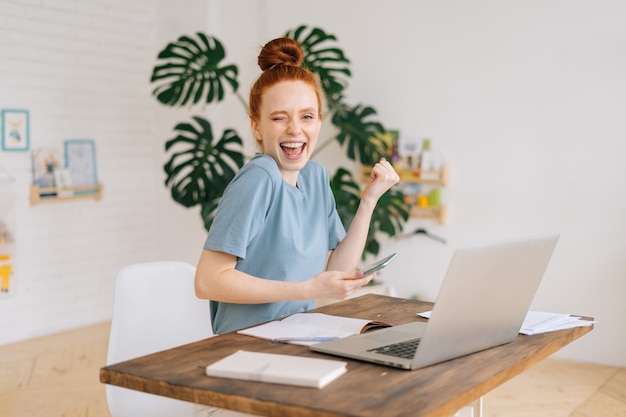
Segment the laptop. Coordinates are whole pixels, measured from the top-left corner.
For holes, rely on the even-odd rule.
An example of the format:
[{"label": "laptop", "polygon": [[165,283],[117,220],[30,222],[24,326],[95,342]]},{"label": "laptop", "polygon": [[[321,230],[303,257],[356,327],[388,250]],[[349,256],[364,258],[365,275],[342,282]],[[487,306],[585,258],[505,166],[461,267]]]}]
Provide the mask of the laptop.
[{"label": "laptop", "polygon": [[428,322],[414,322],[311,345],[313,351],[405,369],[413,370],[459,357],[510,342],[517,336],[559,239],[559,234],[550,234],[457,248],[453,255]]}]

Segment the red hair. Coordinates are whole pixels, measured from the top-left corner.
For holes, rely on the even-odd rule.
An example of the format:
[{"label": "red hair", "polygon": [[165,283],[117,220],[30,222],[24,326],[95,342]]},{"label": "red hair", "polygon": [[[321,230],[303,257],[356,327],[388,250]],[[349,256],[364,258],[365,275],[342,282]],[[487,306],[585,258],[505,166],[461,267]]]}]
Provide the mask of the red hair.
[{"label": "red hair", "polygon": [[262,96],[265,90],[282,81],[301,81],[307,84],[316,94],[318,105],[318,115],[321,120],[321,95],[319,85],[315,76],[312,72],[301,65],[304,59],[304,53],[299,43],[292,39],[288,38],[277,38],[264,45],[258,57],[258,64],[263,72],[257,79],[253,85],[250,92],[249,107],[249,116],[254,120],[259,120],[260,110],[262,100]]}]

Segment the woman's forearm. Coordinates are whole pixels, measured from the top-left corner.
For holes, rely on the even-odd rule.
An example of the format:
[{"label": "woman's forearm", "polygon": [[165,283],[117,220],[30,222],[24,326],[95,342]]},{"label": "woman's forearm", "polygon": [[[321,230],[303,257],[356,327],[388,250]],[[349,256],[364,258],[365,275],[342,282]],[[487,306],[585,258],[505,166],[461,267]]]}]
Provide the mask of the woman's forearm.
[{"label": "woman's forearm", "polygon": [[289,282],[263,279],[255,277],[235,269],[237,257],[221,252],[203,250],[196,269],[195,282],[195,291],[198,298],[224,302],[243,304],[256,304],[292,300],[305,300],[309,298],[306,293],[306,285],[301,282]]},{"label": "woman's forearm", "polygon": [[360,260],[364,250],[368,234],[370,223],[375,205],[369,204],[361,201],[356,213],[344,239],[340,243],[331,254],[327,266],[326,270],[333,270],[350,271],[356,268]]},{"label": "woman's forearm", "polygon": [[399,182],[399,177],[390,163],[383,158],[373,166],[371,174],[371,180],[364,188],[361,197],[360,203],[354,218],[344,239],[330,255],[327,265],[327,270],[339,270],[348,271],[355,268],[361,258],[366,242],[370,224],[375,207],[380,197],[394,185]]},{"label": "woman's forearm", "polygon": [[208,250],[204,250],[201,256],[196,269],[195,282],[195,291],[197,296],[202,299],[239,304],[255,304],[323,298],[345,299],[357,289],[369,282],[370,278],[365,277],[358,271],[326,271],[304,279],[300,281],[285,281],[266,279],[255,277],[235,269],[237,257],[225,253]]}]

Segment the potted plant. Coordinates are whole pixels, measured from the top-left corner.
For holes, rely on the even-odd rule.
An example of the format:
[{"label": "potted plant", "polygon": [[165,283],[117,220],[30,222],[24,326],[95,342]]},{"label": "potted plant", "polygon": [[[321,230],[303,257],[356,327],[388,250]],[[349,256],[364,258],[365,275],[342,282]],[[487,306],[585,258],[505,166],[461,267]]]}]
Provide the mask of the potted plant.
[{"label": "potted plant", "polygon": [[[166,142],[165,149],[170,158],[164,166],[166,177],[165,183],[175,201],[186,207],[200,206],[205,228],[209,229],[219,200],[225,188],[245,161],[242,139],[234,128],[225,129],[219,138],[215,136],[210,121],[196,114],[191,121],[179,122],[175,127],[176,136]],[[388,144],[380,137],[386,130],[377,119],[376,109],[363,104],[351,105],[346,102],[344,94],[351,73],[348,60],[336,43],[336,37],[319,28],[310,28],[303,25],[284,34],[300,42],[305,54],[304,65],[318,75],[326,100],[326,117],[336,129],[334,136],[319,144],[313,157],[328,144],[336,140],[345,151],[347,159],[369,167],[389,153]],[[238,66],[224,62],[226,55],[225,48],[219,40],[202,32],[192,36],[183,35],[175,42],[170,43],[158,54],[158,62],[153,69],[151,80],[156,86],[151,94],[161,103],[171,107],[217,104],[231,93],[237,97],[247,113],[247,102],[239,93]],[[409,216],[409,208],[404,201],[400,191],[392,188],[381,198],[373,215],[364,253],[378,254],[380,247],[377,237],[378,232],[393,236],[399,233]],[[339,214],[345,227],[349,227],[360,200],[360,185],[348,169],[341,167],[330,179]]]}]

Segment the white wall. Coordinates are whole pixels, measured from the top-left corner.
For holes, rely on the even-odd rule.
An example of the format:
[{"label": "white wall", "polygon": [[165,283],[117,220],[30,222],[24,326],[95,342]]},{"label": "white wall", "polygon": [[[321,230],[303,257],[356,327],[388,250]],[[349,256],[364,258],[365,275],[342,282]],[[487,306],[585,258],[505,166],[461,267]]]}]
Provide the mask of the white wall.
[{"label": "white wall", "polygon": [[117,1],[0,1],[0,108],[26,108],[30,113],[30,148],[50,147],[62,150],[63,140],[73,138],[90,138],[96,141],[98,176],[104,187],[104,198],[99,202],[88,200],[30,206],[28,196],[31,179],[30,152],[0,152],[0,163],[15,177],[16,239],[15,272],[10,296],[0,298],[0,343],[6,343],[109,319],[114,285],[114,274],[120,266],[130,262],[155,259],[156,249],[155,175],[153,161],[159,150],[150,131],[152,115],[146,74],[152,65],[152,35],[155,21],[153,4],[150,0]]},{"label": "white wall", "polygon": [[[385,125],[413,138],[430,137],[444,153],[453,175],[444,195],[450,207],[450,223],[444,226],[428,221],[412,220],[407,230],[423,227],[448,239],[447,246],[420,236],[386,242],[384,252],[398,251],[401,257],[379,277],[393,286],[400,297],[417,294],[434,301],[453,248],[464,243],[554,231],[561,232],[561,239],[532,308],[594,316],[600,321],[593,332],[556,354],[562,358],[626,366],[626,308],[622,298],[626,295],[626,242],[625,197],[621,190],[626,183],[626,128],[621,120],[626,109],[626,4],[618,0],[594,2],[580,1],[404,1],[384,2],[373,0],[334,1],[322,0],[304,7],[302,2],[282,0],[262,1],[257,25],[239,21],[241,10],[251,10],[249,1],[221,1],[220,37],[228,45],[237,45],[237,55],[250,44],[261,44],[303,23],[333,32],[352,61],[353,76],[348,94],[351,101],[376,106]],[[323,153],[320,159],[333,169],[338,163],[336,148]]]},{"label": "white wall", "polygon": [[[104,200],[29,206],[30,161],[27,154],[0,152],[0,161],[17,179],[17,244],[15,294],[0,301],[0,344],[109,319],[115,271],[123,264],[154,259],[178,259],[195,263],[205,236],[197,211],[175,205],[162,185],[163,143],[170,138],[175,122],[188,119],[188,111],[164,110],[150,96],[149,76],[157,50],[180,35],[201,30],[217,35],[227,46],[228,60],[240,65],[243,96],[258,72],[255,62],[259,45],[302,23],[319,26],[337,35],[353,66],[349,99],[376,106],[385,125],[415,137],[429,136],[445,154],[452,169],[452,181],[444,196],[450,207],[450,223],[444,226],[414,219],[409,227],[423,226],[449,239],[447,247],[422,237],[385,242],[384,251],[399,251],[400,257],[380,278],[393,285],[399,295],[434,299],[453,247],[461,243],[545,231],[559,231],[563,235],[533,307],[537,309],[593,315],[600,321],[595,330],[558,354],[561,358],[626,366],[624,320],[626,225],[624,218],[625,128],[620,118],[626,110],[625,4],[619,0],[519,2],[488,0],[470,2],[428,1],[321,0],[313,4],[290,1],[196,0],[174,7],[166,1],[0,1],[0,49],[5,65],[0,66],[0,107],[24,107],[31,111],[31,146],[60,146],[64,138],[93,137],[97,143],[99,175],[105,185]],[[209,113],[215,132],[232,126],[249,139],[248,122],[240,105],[234,99],[216,109],[193,109],[191,113]],[[341,162],[330,150],[319,158],[332,169]]]}]

